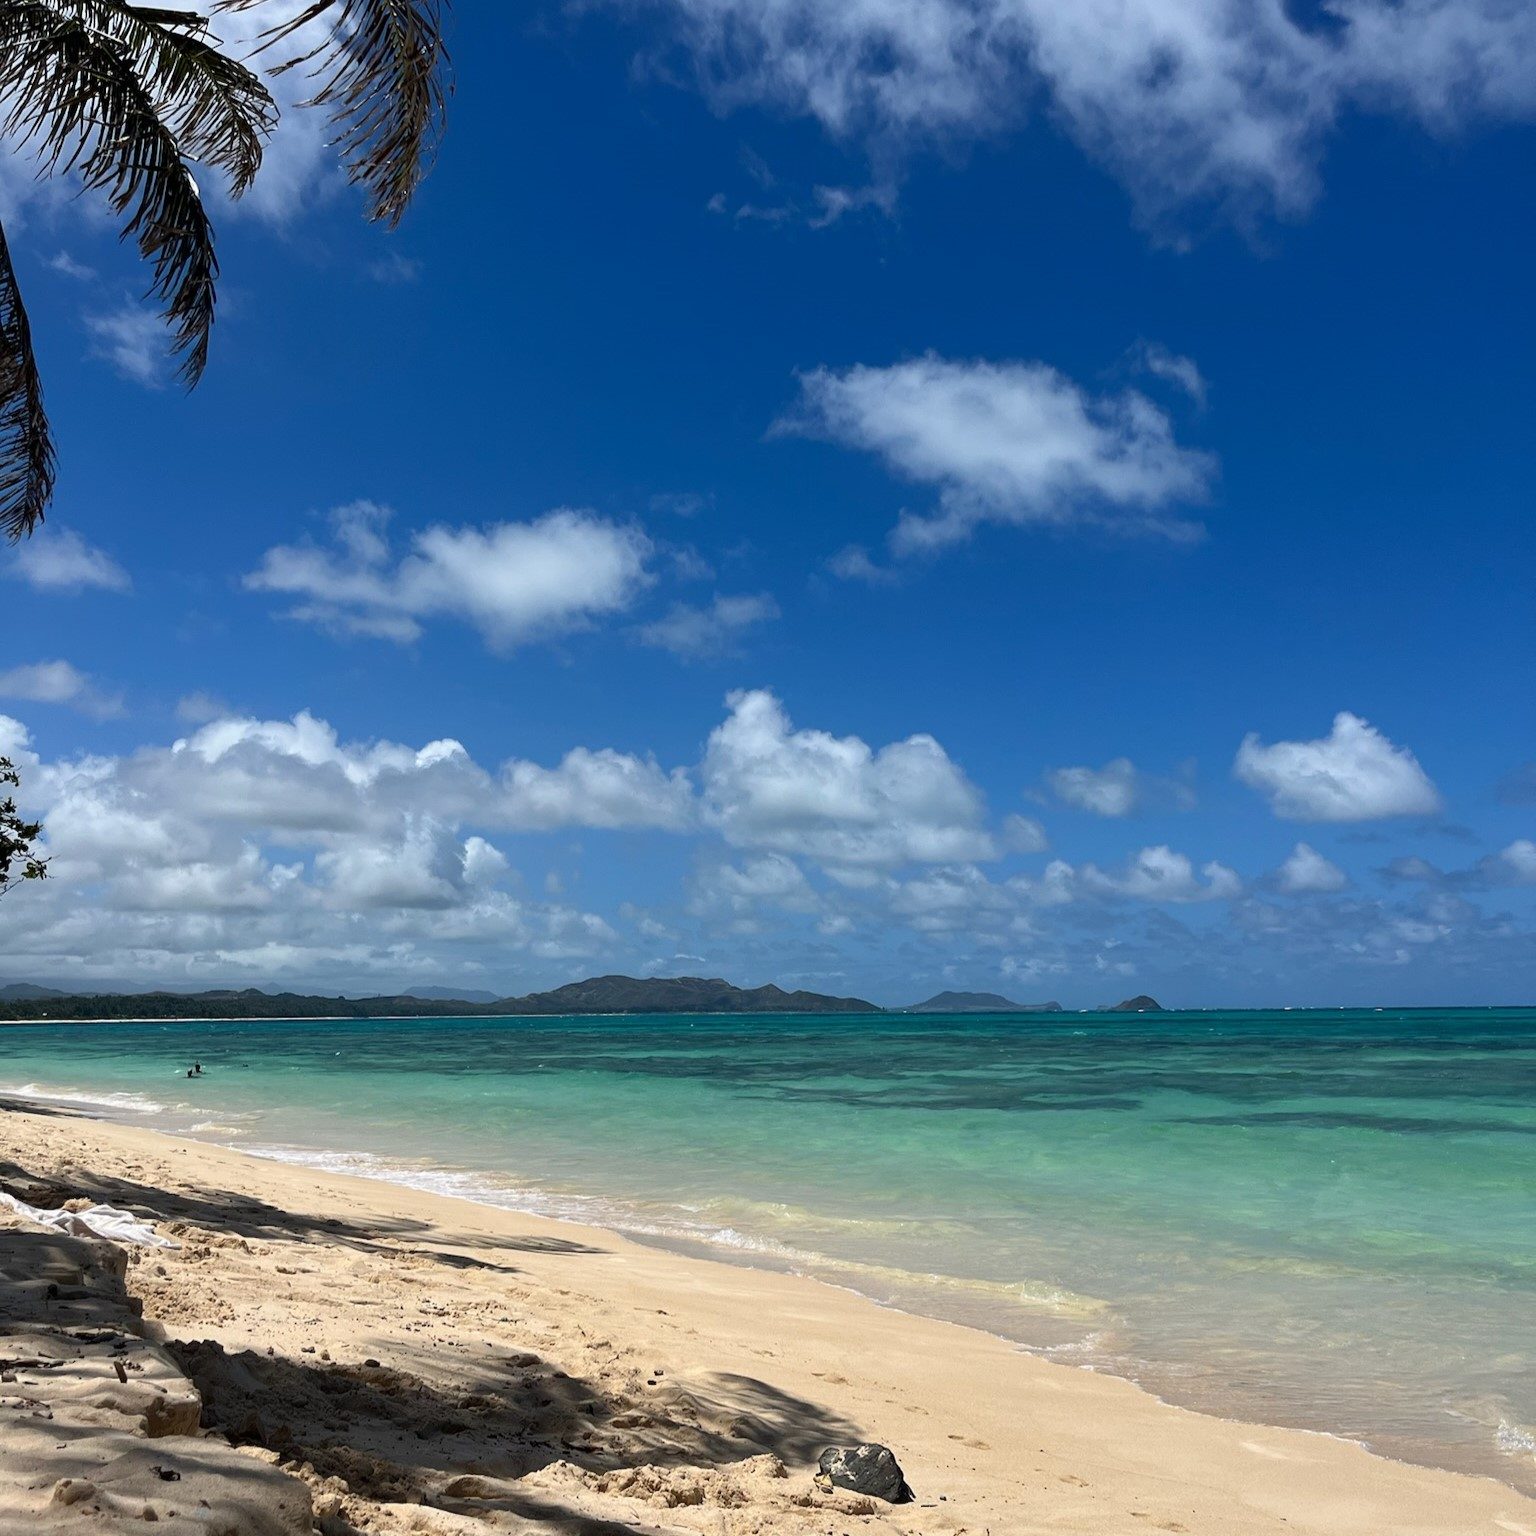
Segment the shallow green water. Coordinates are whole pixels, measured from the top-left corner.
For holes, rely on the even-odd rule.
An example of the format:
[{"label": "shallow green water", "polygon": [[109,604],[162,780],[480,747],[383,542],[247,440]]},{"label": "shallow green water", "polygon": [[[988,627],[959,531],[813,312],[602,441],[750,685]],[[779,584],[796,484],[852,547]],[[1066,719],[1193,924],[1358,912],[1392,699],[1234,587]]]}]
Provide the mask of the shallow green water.
[{"label": "shallow green water", "polygon": [[[1055,1357],[1123,1374],[1176,1401],[1236,1416],[1349,1434],[1394,1455],[1476,1470],[1536,1489],[1536,1010],[968,1018],[578,1019],[129,1025],[0,1030],[0,1090],[80,1095],[97,1112],[284,1156],[585,1220],[745,1262],[804,1270],[895,1304],[983,1326]],[[195,1056],[208,1072],[194,1083],[181,1074]]]}]

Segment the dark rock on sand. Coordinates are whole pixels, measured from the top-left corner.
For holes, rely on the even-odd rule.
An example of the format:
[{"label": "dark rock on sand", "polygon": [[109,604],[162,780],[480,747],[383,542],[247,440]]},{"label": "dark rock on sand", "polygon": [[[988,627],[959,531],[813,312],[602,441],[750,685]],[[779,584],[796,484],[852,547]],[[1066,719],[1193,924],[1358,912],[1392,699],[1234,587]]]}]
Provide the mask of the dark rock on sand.
[{"label": "dark rock on sand", "polygon": [[877,1443],[829,1448],[820,1457],[815,1482],[824,1491],[842,1489],[892,1503],[911,1502],[914,1496],[891,1450]]}]

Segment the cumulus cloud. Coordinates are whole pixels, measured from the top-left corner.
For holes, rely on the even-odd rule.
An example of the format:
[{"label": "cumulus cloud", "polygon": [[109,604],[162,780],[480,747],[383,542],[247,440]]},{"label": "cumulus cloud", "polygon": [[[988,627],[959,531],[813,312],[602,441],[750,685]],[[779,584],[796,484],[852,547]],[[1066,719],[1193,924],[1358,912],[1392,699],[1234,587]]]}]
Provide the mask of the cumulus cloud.
[{"label": "cumulus cloud", "polygon": [[1141,849],[1120,870],[1105,872],[1092,863],[1083,866],[1077,877],[1084,890],[1096,894],[1122,896],[1150,902],[1184,903],[1232,899],[1242,893],[1242,880],[1232,868],[1213,860],[1200,867],[1204,883],[1197,879],[1192,859],[1163,845]]},{"label": "cumulus cloud", "polygon": [[473,624],[493,648],[506,649],[535,639],[586,627],[597,617],[626,609],[651,580],[646,565],[652,546],[643,533],[585,511],[559,509],[530,522],[497,522],[481,528],[434,526],[412,536],[410,553],[397,559],[386,536],[390,510],[364,500],[332,512],[333,544],[328,548],[311,543],[273,547],[246,580],[248,588],[299,598],[288,616],[342,632],[405,643],[419,637],[425,618],[456,617]]},{"label": "cumulus cloud", "polygon": [[55,660],[16,667],[0,673],[0,698],[49,703],[63,704],[97,718],[119,717],[125,712],[121,695],[107,692],[67,661]]},{"label": "cumulus cloud", "polygon": [[1245,738],[1235,758],[1234,776],[1267,797],[1274,813],[1283,819],[1319,822],[1348,822],[1437,813],[1442,803],[1438,791],[1410,750],[1399,747],[1363,719],[1347,711],[1337,714],[1328,737],[1307,741],[1280,741],[1266,747],[1255,732]]},{"label": "cumulus cloud", "polygon": [[148,746],[128,755],[41,761],[20,723],[0,716],[0,746],[22,765],[24,805],[43,818],[52,878],[14,918],[12,963],[34,963],[51,974],[285,978],[350,972],[430,975],[433,967],[484,965],[488,954],[515,954],[551,961],[595,955],[616,941],[603,918],[558,904],[527,902],[505,886],[516,877],[494,835],[561,828],[682,827],[692,820],[692,790],[684,773],[665,774],[652,760],[577,748],[552,768],[515,759],[490,770],[476,763],[460,743],[445,738],[416,747],[390,741],[346,742],[325,722],[303,712],[289,721],[221,717],[168,746]]},{"label": "cumulus cloud", "polygon": [[1536,843],[1529,839],[1517,839],[1494,856],[1505,883],[1523,885],[1536,885]]},{"label": "cumulus cloud", "polygon": [[1335,0],[1318,19],[1275,0],[973,0],[909,0],[897,6],[856,0],[648,0],[647,9],[669,16],[706,92],[721,110],[756,102],[814,118],[838,138],[863,141],[878,164],[888,164],[916,145],[987,136],[1020,125],[1033,110],[1048,116],[1129,187],[1144,217],[1157,219],[1192,203],[1297,213],[1313,200],[1323,144],[1338,119],[1356,108],[1405,117],[1446,133],[1479,121],[1525,120],[1536,114],[1536,20],[1529,7],[1497,0]]},{"label": "cumulus cloud", "polygon": [[1380,871],[1390,882],[1419,883],[1441,889],[1487,890],[1500,888],[1536,885],[1536,843],[1529,839],[1516,839],[1501,850],[1483,857],[1469,867],[1456,870],[1446,870],[1415,854],[1394,859]]},{"label": "cumulus cloud", "polygon": [[701,771],[707,820],[733,845],[808,857],[832,866],[887,868],[907,863],[936,863],[994,857],[996,849],[985,826],[982,796],[934,738],[919,734],[874,750],[857,736],[838,737],[820,730],[795,729],[778,698],[763,689],[730,694],[728,719],[710,735]]},{"label": "cumulus cloud", "polygon": [[724,912],[732,915],[738,926],[755,924],[759,912],[766,906],[787,912],[812,913],[819,908],[819,899],[800,867],[791,859],[780,853],[766,853],[738,865],[712,863],[695,873],[690,909],[696,916],[712,918]]},{"label": "cumulus cloud", "polygon": [[89,544],[73,529],[54,532],[45,528],[17,544],[7,554],[3,573],[44,591],[78,591],[89,588],[122,591],[130,587],[129,577],[119,564],[103,551]]},{"label": "cumulus cloud", "polygon": [[1007,928],[1018,910],[1017,892],[991,882],[975,865],[963,864],[931,869],[891,888],[885,910],[918,932],[932,934],[966,931],[977,933]]},{"label": "cumulus cloud", "polygon": [[931,355],[887,367],[824,368],[802,375],[799,408],[779,421],[776,431],[819,437],[876,454],[894,474],[938,490],[938,512],[924,517],[905,512],[891,536],[892,551],[901,556],[932,550],[966,539],[980,523],[1100,526],[1185,540],[1199,536],[1199,526],[1181,516],[1180,507],[1204,498],[1214,469],[1210,456],[1178,445],[1168,416],[1136,390],[1094,397],[1057,371],[1040,362],[951,361]]},{"label": "cumulus cloud", "polygon": [[1322,894],[1338,892],[1349,885],[1348,877],[1343,870],[1304,842],[1298,842],[1292,852],[1275,872],[1274,880],[1278,889],[1286,894]]},{"label": "cumulus cloud", "polygon": [[504,854],[478,835],[461,842],[451,828],[427,816],[405,816],[397,836],[386,841],[363,837],[347,837],[316,855],[315,866],[328,904],[344,910],[379,908],[402,909],[444,909],[463,905],[471,892],[487,889],[509,868]]},{"label": "cumulus cloud", "polygon": [[568,825],[605,829],[644,828],[681,831],[694,822],[693,787],[684,769],[665,771],[653,760],[611,750],[577,748],[566,754],[555,770],[524,762],[508,763],[501,772],[500,789],[511,824],[527,829],[551,830]]},{"label": "cumulus cloud", "polygon": [[[1266,994],[1327,1000],[1348,974],[1432,966],[1425,974],[1536,979],[1530,933],[1507,912],[1482,913],[1470,896],[1536,884],[1536,843],[1519,838],[1467,868],[1446,873],[1422,862],[1400,875],[1424,885],[1404,900],[1368,900],[1342,890],[1325,902],[1277,899],[1334,883],[1307,845],[1248,889],[1225,861],[1197,861],[1164,845],[1139,849],[1119,864],[1051,860],[1039,873],[990,876],[981,865],[1001,844],[1040,851],[1044,832],[1022,817],[989,836],[979,796],[937,743],[921,736],[883,746],[796,727],[770,693],[735,695],[697,770],[664,769],[651,758],[606,748],[577,748],[555,761],[481,764],[457,741],[346,740],[312,714],[279,721],[221,715],[176,741],[117,756],[40,757],[21,722],[0,715],[0,749],[22,768],[21,807],[44,821],[53,877],[7,911],[7,959],[13,975],[79,982],[123,978],[192,985],[289,983],[324,991],[433,982],[524,990],[599,968],[666,971],[703,966],[740,978],[772,976],[814,986],[853,965],[835,989],[902,1001],[914,976],[953,967],[957,985],[1013,975],[1084,977],[1135,974],[1153,992],[1157,978],[1198,975],[1219,989],[1262,983]],[[624,921],[622,938],[602,912],[580,910],[554,881],[530,900],[517,871],[528,834],[603,828],[695,837],[693,874],[682,890],[632,888],[609,893]],[[679,861],[669,855],[622,866],[666,881]],[[549,846],[538,843],[533,868],[549,869]]]},{"label": "cumulus cloud", "polygon": [[780,617],[780,607],[770,594],[729,596],[717,594],[706,607],[676,602],[663,618],[642,626],[637,633],[642,644],[666,650],[685,660],[696,660],[732,654],[737,650],[740,638],[747,630]]},{"label": "cumulus cloud", "polygon": [[1057,798],[1066,804],[1099,816],[1115,818],[1128,816],[1139,806],[1141,798],[1140,777],[1130,759],[1120,757],[1097,770],[1084,766],[1056,769],[1047,774],[1047,781]]},{"label": "cumulus cloud", "polygon": [[1184,764],[1177,775],[1165,778],[1140,771],[1128,758],[1119,757],[1097,769],[1083,765],[1050,770],[1045,776],[1046,784],[1059,801],[1074,808],[1107,818],[1122,818],[1147,809],[1189,811],[1198,803],[1192,783],[1193,763]]}]

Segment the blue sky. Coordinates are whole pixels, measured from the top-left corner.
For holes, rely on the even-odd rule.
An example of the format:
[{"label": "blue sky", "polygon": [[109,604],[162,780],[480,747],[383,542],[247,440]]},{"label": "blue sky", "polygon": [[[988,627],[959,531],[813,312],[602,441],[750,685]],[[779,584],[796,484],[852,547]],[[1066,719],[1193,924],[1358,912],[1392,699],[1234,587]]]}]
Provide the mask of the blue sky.
[{"label": "blue sky", "polygon": [[1536,742],[1531,701],[1531,250],[1536,21],[1493,0],[1241,8],[1194,0],[1058,9],[1027,0],[931,0],[887,11],[842,0],[663,0],[504,16],[462,6],[453,31],[457,89],[442,157],[398,234],[371,229],[329,165],[314,114],[290,112],[252,201],[221,213],[222,302],[212,365],[195,394],[174,388],[136,265],[92,205],[34,189],[10,158],[0,196],[38,336],[63,469],[46,532],[0,557],[12,642],[0,679],[1,728],[47,826],[55,878],[6,899],[4,979],[379,989],[434,984],[521,991],[597,972],[700,973],[908,1001],[949,985],[1087,1005],[1144,990],[1181,1005],[1530,1001],[1536,976]]}]

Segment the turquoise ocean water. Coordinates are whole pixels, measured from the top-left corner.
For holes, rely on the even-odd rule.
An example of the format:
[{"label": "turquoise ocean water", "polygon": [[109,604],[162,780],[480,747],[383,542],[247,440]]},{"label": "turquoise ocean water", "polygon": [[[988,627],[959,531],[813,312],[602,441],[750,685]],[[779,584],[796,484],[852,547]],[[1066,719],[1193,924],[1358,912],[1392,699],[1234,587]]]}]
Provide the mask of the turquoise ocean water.
[{"label": "turquoise ocean water", "polygon": [[[1153,1016],[642,1018],[175,1024],[0,1029],[0,1090],[71,1098],[93,1112],[274,1155],[587,1221],[695,1252],[809,1273],[904,1308],[978,1325],[1060,1360],[1129,1376],[1168,1399],[1225,1415],[1346,1434],[1391,1455],[1484,1473],[1536,1491],[1536,1010],[1157,1014]],[[209,1074],[194,1083],[181,1075],[195,1056]]]}]

